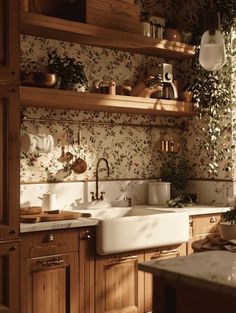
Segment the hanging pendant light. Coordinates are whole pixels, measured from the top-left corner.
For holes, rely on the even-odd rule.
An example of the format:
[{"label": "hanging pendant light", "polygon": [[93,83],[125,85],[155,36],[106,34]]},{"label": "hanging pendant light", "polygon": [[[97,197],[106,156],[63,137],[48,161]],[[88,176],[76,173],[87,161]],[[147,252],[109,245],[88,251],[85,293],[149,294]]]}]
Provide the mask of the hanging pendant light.
[{"label": "hanging pendant light", "polygon": [[220,69],[225,63],[226,59],[225,44],[224,39],[222,34],[219,30],[219,15],[215,12],[211,12],[209,16],[209,22],[208,30],[204,32],[201,39],[199,59],[200,64],[205,70],[210,71],[215,71]]}]

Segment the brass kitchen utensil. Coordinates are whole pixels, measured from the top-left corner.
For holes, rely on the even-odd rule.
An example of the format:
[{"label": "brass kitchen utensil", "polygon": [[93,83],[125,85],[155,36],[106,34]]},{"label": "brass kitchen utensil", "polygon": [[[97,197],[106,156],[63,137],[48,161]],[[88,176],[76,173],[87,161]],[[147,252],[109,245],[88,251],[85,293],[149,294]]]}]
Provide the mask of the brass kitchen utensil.
[{"label": "brass kitchen utensil", "polygon": [[81,142],[81,133],[79,129],[78,134],[78,142],[79,156],[74,162],[71,167],[72,170],[78,174],[82,174],[82,173],[86,172],[87,168],[87,164],[85,160],[80,157],[81,149],[82,149]]},{"label": "brass kitchen utensil", "polygon": [[[65,152],[65,146],[62,146],[61,151],[61,155],[57,160],[62,163],[69,163],[73,158],[73,154],[70,152],[69,151]],[[69,133],[67,130],[67,141],[68,147],[70,142],[69,137]]]}]

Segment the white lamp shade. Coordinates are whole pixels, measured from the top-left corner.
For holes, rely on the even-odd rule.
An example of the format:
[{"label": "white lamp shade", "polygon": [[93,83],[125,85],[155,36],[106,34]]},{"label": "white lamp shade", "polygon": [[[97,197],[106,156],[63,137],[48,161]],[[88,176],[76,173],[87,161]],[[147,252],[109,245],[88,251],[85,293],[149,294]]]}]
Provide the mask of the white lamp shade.
[{"label": "white lamp shade", "polygon": [[223,36],[220,31],[216,30],[214,35],[210,35],[209,31],[204,32],[204,33],[201,39],[199,62],[204,69],[208,71],[215,71],[220,69],[224,64],[226,60],[226,56],[224,39]]}]

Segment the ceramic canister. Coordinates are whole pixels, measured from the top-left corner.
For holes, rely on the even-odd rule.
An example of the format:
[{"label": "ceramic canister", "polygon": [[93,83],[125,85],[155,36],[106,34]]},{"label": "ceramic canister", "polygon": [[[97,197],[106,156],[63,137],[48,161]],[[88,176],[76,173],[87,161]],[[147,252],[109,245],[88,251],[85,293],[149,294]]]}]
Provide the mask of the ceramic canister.
[{"label": "ceramic canister", "polygon": [[54,210],[56,207],[56,195],[53,193],[45,193],[47,194],[43,194],[42,205],[43,211]]},{"label": "ceramic canister", "polygon": [[149,182],[148,185],[148,204],[151,205],[166,205],[168,200],[170,200],[170,189],[171,183],[169,182]]}]

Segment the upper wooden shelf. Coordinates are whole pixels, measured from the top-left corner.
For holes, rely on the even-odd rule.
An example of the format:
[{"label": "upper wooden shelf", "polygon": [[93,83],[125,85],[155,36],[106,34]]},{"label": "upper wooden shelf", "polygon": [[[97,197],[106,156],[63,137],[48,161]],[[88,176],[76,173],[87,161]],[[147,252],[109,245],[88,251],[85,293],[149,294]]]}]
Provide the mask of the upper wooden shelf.
[{"label": "upper wooden shelf", "polygon": [[138,114],[148,114],[164,116],[193,116],[193,107],[192,103],[188,103],[172,100],[165,100],[145,98],[129,96],[125,96],[91,93],[84,93],[65,90],[51,89],[31,87],[21,86],[20,89],[20,96],[21,106],[26,107],[43,107],[55,109],[55,108],[62,109],[74,109],[89,110],[111,112],[116,112]]},{"label": "upper wooden shelf", "polygon": [[21,32],[24,34],[70,42],[95,46],[121,50],[146,55],[181,60],[188,58],[192,58],[194,56],[195,52],[194,46],[172,41],[155,39],[147,37],[137,34],[129,33],[117,30],[86,24],[48,16],[31,13],[26,13],[22,12],[21,21]]}]

